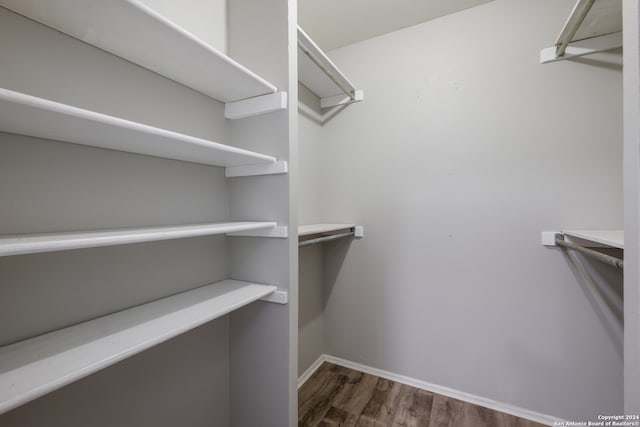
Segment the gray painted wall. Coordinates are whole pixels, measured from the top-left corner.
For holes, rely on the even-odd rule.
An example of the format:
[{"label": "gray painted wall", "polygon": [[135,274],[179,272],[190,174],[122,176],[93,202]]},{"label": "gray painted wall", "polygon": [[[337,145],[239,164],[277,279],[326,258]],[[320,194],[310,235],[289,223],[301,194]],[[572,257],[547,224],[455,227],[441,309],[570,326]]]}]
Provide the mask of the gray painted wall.
[{"label": "gray painted wall", "polygon": [[365,239],[325,246],[324,257],[326,342],[328,354],[559,418],[582,419],[623,411],[623,373],[620,310],[621,273],[585,267],[594,274],[595,288],[579,274],[581,261],[540,245],[540,231],[567,228],[622,228],[622,79],[620,51],[545,66],[538,63],[539,49],[552,45],[573,4],[573,0],[498,1],[331,52],[330,56],[357,86],[365,90],[366,101],[348,106],[323,125],[320,161],[323,169],[318,197],[323,222],[352,221],[365,226]]},{"label": "gray painted wall", "polygon": [[324,277],[323,272],[324,268],[323,251],[322,245],[311,245],[299,249],[299,336],[298,377],[304,373],[321,355],[326,353],[323,281]]},{"label": "gray painted wall", "polygon": [[[323,142],[322,114],[318,98],[300,83],[298,100],[299,144],[298,156],[300,167],[299,178],[296,182],[299,194],[298,211],[298,220],[301,225],[323,222],[321,200],[319,196],[321,189],[321,182],[325,164],[321,157],[323,152]],[[313,245],[301,248],[298,252],[299,258],[299,327],[298,336],[299,344],[298,367],[298,377],[306,371],[322,354],[326,353],[324,319],[323,274],[323,245]]]},{"label": "gray painted wall", "polygon": [[322,113],[319,103],[319,99],[303,85],[298,84],[299,94],[298,100],[299,144],[299,151],[298,155],[300,166],[299,178],[296,184],[299,191],[298,218],[299,224],[308,224],[319,223],[323,221],[322,214],[323,209],[319,195],[321,191],[321,181],[325,171],[323,159],[322,161],[324,137],[322,122]]}]

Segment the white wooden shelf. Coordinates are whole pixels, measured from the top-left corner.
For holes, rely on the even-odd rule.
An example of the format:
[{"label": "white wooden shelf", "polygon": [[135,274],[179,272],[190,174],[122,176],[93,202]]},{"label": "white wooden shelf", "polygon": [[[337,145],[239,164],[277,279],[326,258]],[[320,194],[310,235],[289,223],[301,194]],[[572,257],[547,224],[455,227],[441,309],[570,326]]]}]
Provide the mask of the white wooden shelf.
[{"label": "white wooden shelf", "polygon": [[275,86],[148,7],[137,0],[57,0],[53,2],[46,0],[0,0],[0,5],[41,23],[123,58],[225,103],[277,92]]},{"label": "white wooden shelf", "polygon": [[227,167],[252,166],[252,174],[273,173],[281,173],[282,168],[276,168],[280,163],[275,157],[246,150],[103,114],[9,90],[0,88],[0,131],[103,148],[217,166]]},{"label": "white wooden shelf", "polygon": [[11,236],[0,236],[0,256],[6,256],[98,247],[184,238],[239,232],[246,232],[252,230],[270,229],[277,226],[277,222],[220,222],[191,225],[133,228],[83,231],[60,233],[31,234]]},{"label": "white wooden shelf", "polygon": [[298,228],[298,236],[305,236],[317,234],[328,233],[351,229],[357,226],[354,224],[338,224],[321,223],[317,224],[300,225]]},{"label": "white wooden shelf", "polygon": [[[554,46],[540,50],[540,63],[548,63],[569,59],[622,47],[622,0],[577,0],[558,37]],[[561,46],[565,48],[563,53]]]},{"label": "white wooden shelf", "polygon": [[230,280],[219,282],[142,305],[0,348],[0,413],[3,413],[170,339],[273,293],[278,287]]},{"label": "white wooden shelf", "polygon": [[622,0],[596,0],[574,35],[571,40],[573,42],[614,33],[622,32]]},{"label": "white wooden shelf", "polygon": [[569,237],[581,239],[601,245],[617,248],[624,249],[624,231],[620,230],[563,230],[562,234]]},{"label": "white wooden shelf", "polygon": [[298,26],[297,36],[298,40],[298,78],[300,82],[319,97],[321,101],[321,107],[325,108],[360,101],[364,99],[364,94],[362,90],[357,90],[355,87],[310,37]]}]

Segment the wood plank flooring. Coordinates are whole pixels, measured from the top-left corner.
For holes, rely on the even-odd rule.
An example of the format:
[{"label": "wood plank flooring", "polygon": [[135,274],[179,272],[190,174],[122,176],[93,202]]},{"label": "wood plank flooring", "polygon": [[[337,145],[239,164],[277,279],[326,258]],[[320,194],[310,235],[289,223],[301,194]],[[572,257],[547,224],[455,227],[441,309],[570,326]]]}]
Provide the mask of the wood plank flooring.
[{"label": "wood plank flooring", "polygon": [[447,397],[325,362],[299,390],[299,412],[298,419],[299,427],[476,427],[542,427],[543,425],[527,420]]}]

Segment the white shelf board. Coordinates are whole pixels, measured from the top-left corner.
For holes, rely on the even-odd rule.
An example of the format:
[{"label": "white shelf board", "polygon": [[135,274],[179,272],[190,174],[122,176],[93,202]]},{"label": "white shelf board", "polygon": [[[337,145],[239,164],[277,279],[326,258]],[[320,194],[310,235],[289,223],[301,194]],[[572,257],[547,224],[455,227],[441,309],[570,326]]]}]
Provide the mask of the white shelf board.
[{"label": "white shelf board", "polygon": [[5,412],[143,351],[273,293],[278,287],[230,280],[219,282],[142,305],[0,348],[0,414]]},{"label": "white shelf board", "polygon": [[[557,38],[554,46],[542,50],[540,54],[540,63],[547,63],[565,60],[622,47],[622,0],[597,0],[593,3],[581,23],[582,13],[589,4],[588,0],[577,0],[571,12]],[[563,56],[557,56],[557,47],[570,37],[571,38]],[[575,34],[571,35],[572,30],[579,24]]]},{"label": "white shelf board", "polygon": [[317,224],[301,225],[298,228],[298,236],[304,236],[316,234],[326,233],[338,231],[348,229],[354,228],[356,224],[338,224],[321,223]]},{"label": "white shelf board", "polygon": [[88,248],[175,239],[221,234],[253,230],[268,229],[277,226],[277,222],[220,222],[189,225],[99,230],[19,235],[13,236],[0,236],[0,256],[6,256]]},{"label": "white shelf board", "polygon": [[210,165],[228,167],[275,163],[277,159],[271,156],[253,152],[147,125],[75,107],[17,92],[0,88],[0,131],[109,149]]},{"label": "white shelf board", "polygon": [[57,0],[53,2],[46,0],[0,0],[0,5],[41,23],[123,58],[225,103],[276,92],[278,88],[137,0]]},{"label": "white shelf board", "polygon": [[623,31],[622,30],[622,0],[596,0],[589,12],[575,34],[572,38],[572,42]]},{"label": "white shelf board", "polygon": [[264,229],[230,233],[226,234],[229,236],[246,237],[252,237],[275,238],[288,238],[288,226],[277,226],[266,229]]},{"label": "white shelf board", "polygon": [[566,236],[573,237],[593,242],[598,244],[617,248],[624,249],[624,231],[620,230],[563,230],[562,233]]},{"label": "white shelf board", "polygon": [[[301,83],[314,93],[321,99],[344,95],[344,91],[315,63],[309,57],[305,52],[307,51],[317,59],[328,72],[345,87],[355,94],[356,88],[328,57],[299,26],[297,35],[298,39],[298,78]],[[362,98],[362,93],[360,90],[360,101]]]}]

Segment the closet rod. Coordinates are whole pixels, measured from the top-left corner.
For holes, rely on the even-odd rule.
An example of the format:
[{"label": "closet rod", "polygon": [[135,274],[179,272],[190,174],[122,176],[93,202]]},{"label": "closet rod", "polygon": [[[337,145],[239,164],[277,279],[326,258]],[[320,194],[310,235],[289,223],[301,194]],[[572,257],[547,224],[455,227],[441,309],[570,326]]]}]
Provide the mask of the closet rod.
[{"label": "closet rod", "polygon": [[564,26],[556,42],[557,49],[556,50],[556,56],[563,56],[568,46],[571,41],[595,2],[595,0],[579,0]]},{"label": "closet rod", "polygon": [[301,247],[307,246],[315,244],[320,243],[331,241],[355,235],[355,231],[350,231],[350,232],[332,235],[320,237],[318,238],[307,240],[299,242],[298,246]]},{"label": "closet rod", "polygon": [[336,77],[332,71],[323,64],[323,62],[312,53],[303,42],[298,39],[298,46],[306,56],[320,68],[352,101],[355,101],[356,99],[355,91],[343,84],[338,77]]},{"label": "closet rod", "polygon": [[603,263],[616,267],[623,269],[624,267],[623,260],[597,251],[580,246],[574,243],[567,242],[562,238],[556,238],[555,242],[558,245],[568,249],[574,250],[594,259]]}]

